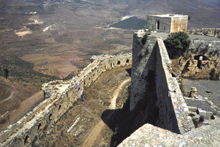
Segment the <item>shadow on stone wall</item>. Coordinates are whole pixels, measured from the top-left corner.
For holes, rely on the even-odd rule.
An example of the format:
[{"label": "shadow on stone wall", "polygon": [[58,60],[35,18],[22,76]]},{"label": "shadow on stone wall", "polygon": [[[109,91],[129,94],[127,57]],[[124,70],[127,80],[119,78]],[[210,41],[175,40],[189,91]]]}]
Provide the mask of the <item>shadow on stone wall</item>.
[{"label": "shadow on stone wall", "polygon": [[[159,109],[156,105],[157,100],[156,91],[155,65],[150,71],[149,69],[147,76],[145,75],[147,74],[141,76],[146,82],[147,83],[145,89],[144,98],[140,100],[133,111],[130,111],[129,107],[130,97],[130,90],[129,92],[129,96],[122,109],[110,110],[109,109],[103,112],[102,116],[101,117],[102,119],[110,129],[114,132],[112,137],[111,140],[111,145],[112,147],[116,146],[136,130],[143,125],[147,123],[148,123],[152,124],[156,126],[159,115]],[[155,58],[155,54],[153,53],[152,53],[150,58]],[[149,67],[148,63],[145,65]],[[147,69],[146,66],[145,69]]]},{"label": "shadow on stone wall", "polygon": [[125,54],[120,54],[116,56],[111,55],[94,56],[90,59],[94,61],[91,63],[81,71],[79,75],[67,81],[59,80],[52,81],[48,83],[46,83],[41,87],[44,92],[44,96],[45,100],[38,105],[31,111],[28,113],[17,122],[11,125],[5,130],[0,133],[0,146],[30,146],[37,138],[41,138],[41,134],[45,134],[45,130],[53,130],[53,124],[54,126],[58,120],[72,107],[75,102],[81,98],[82,90],[88,87],[104,72],[110,70],[114,68],[127,66],[131,65],[131,53]]}]

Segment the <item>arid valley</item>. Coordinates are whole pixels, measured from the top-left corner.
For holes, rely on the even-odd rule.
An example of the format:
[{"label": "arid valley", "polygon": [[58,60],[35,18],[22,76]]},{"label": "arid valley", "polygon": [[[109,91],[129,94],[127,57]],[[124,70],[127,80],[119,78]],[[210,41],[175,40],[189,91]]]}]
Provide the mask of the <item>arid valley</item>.
[{"label": "arid valley", "polygon": [[[198,28],[207,27],[220,28],[219,16],[220,12],[219,8],[220,4],[219,0],[198,0],[194,1],[186,0],[175,1],[169,0],[122,0],[120,1],[114,0],[17,0],[0,0],[0,131],[4,130],[11,124],[16,122],[44,100],[44,94],[41,88],[43,84],[53,80],[68,80],[79,73],[91,62],[90,58],[95,55],[108,54],[115,55],[132,51],[133,32],[146,26],[146,17],[148,14],[171,13],[185,14],[190,16],[189,31]],[[106,109],[113,108],[122,108],[127,98],[130,85],[131,65],[106,72],[85,92],[86,101],[78,101],[66,114],[62,116],[63,120],[58,123],[52,135],[48,135],[34,145],[39,146],[42,141],[46,147],[53,145],[58,146],[66,145],[83,146],[87,143],[110,144],[111,137],[115,132],[106,126],[99,117]],[[85,117],[82,121],[81,133],[75,135],[75,139],[72,140],[68,133],[64,133],[73,120],[77,115],[81,115]],[[96,132],[92,127],[97,128]],[[60,138],[63,141],[57,142]],[[192,84],[187,81],[189,86]],[[110,99],[115,97],[114,101]]]}]

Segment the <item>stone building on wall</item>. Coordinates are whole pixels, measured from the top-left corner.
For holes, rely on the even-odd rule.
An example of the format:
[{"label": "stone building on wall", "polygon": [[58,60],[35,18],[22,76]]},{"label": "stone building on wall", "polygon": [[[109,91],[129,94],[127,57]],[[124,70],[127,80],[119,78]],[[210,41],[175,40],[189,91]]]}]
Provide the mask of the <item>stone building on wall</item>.
[{"label": "stone building on wall", "polygon": [[161,32],[171,33],[180,32],[187,32],[188,18],[189,18],[188,15],[170,14],[163,14],[159,15],[148,15],[147,18],[147,29],[148,29],[152,31]]}]

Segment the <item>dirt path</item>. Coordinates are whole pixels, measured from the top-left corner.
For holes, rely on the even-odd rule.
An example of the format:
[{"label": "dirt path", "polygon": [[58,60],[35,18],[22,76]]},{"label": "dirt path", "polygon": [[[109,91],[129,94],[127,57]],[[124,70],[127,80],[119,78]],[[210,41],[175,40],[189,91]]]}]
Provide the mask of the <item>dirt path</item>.
[{"label": "dirt path", "polygon": [[10,99],[14,96],[15,92],[14,93],[14,88],[6,84],[2,83],[0,83],[0,103],[4,103],[6,101]]},{"label": "dirt path", "polygon": [[[94,143],[100,134],[102,130],[105,125],[105,124],[101,119],[92,130],[89,134],[85,140],[82,145],[82,147],[91,147]],[[117,88],[114,92],[113,94],[113,98],[111,99],[111,103],[109,107],[109,109],[115,109],[116,107],[116,101],[119,94],[122,88],[129,82],[130,82],[130,80],[132,79],[128,78],[124,80]]]},{"label": "dirt path", "polygon": [[0,103],[4,103],[4,102],[9,100],[13,98],[15,94],[15,91],[12,91],[10,95],[5,99],[1,101],[0,102]]}]

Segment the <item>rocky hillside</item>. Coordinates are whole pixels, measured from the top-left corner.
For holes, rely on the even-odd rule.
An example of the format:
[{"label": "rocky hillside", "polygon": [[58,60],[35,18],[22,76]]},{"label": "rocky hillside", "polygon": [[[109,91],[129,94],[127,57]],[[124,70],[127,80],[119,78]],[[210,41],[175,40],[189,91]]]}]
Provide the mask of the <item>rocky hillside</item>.
[{"label": "rocky hillside", "polygon": [[101,3],[107,5],[121,5],[121,6],[123,10],[122,12],[127,15],[135,15],[145,17],[146,14],[157,13],[175,13],[186,14],[190,15],[191,19],[190,26],[194,28],[195,27],[220,27],[220,22],[219,18],[220,10],[220,1],[218,0],[165,0],[123,0],[119,1],[115,0],[107,0],[100,2],[102,0],[90,0],[97,3]]},{"label": "rocky hillside", "polygon": [[[92,15],[96,11],[100,11],[97,9],[93,10],[94,6],[98,6],[104,8],[109,8],[105,10],[108,11],[110,7],[110,9],[116,12],[120,13],[121,16],[129,15],[133,15],[145,18],[147,14],[158,13],[175,13],[186,14],[190,15],[191,20],[189,25],[193,28],[198,27],[220,27],[220,21],[219,17],[220,11],[220,1],[218,0],[173,0],[119,0],[121,1],[115,0],[104,0],[106,1],[100,0],[41,0],[37,1],[31,0],[21,0],[20,3],[30,2],[30,3],[34,3],[35,6],[38,5],[38,10],[52,4],[60,4],[67,3],[71,5],[74,4],[82,4],[87,6]],[[7,11],[7,3],[14,3],[16,6],[17,0],[10,0],[8,1],[0,0],[0,5],[1,11]],[[51,10],[52,11],[53,7]],[[81,8],[76,8],[79,9]]]}]

